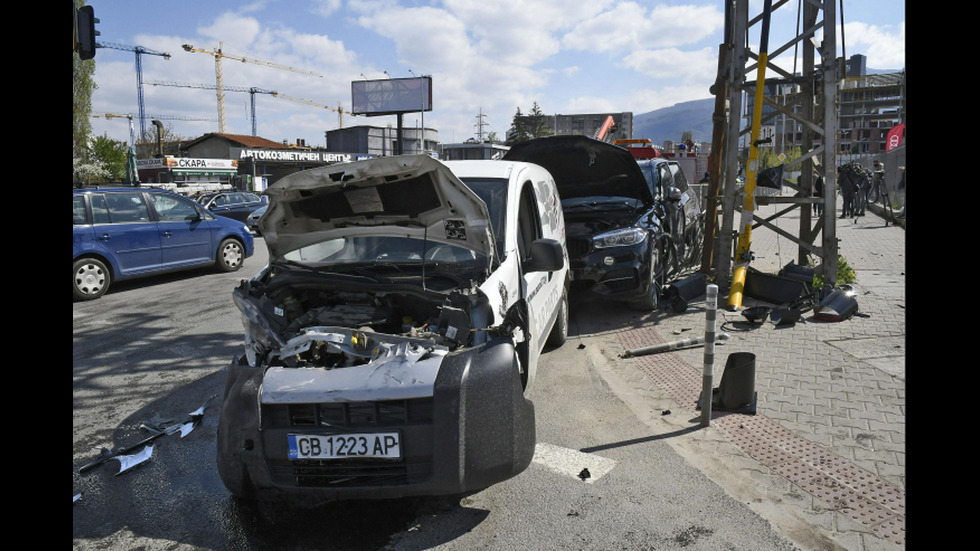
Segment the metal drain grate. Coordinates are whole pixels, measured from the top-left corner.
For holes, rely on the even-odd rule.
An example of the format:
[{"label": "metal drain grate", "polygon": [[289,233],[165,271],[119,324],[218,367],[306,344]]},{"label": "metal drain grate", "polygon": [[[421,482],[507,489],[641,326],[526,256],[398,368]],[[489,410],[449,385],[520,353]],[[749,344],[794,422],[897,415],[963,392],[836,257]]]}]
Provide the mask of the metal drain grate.
[{"label": "metal drain grate", "polygon": [[[867,526],[878,536],[893,543],[905,545],[905,493],[903,489],[888,482],[784,428],[774,421],[762,415],[727,414],[713,419],[714,425],[727,433],[735,444],[749,456],[793,483],[836,511]],[[694,407],[700,396],[702,380],[700,371],[687,364],[677,354],[668,353],[655,356],[636,357],[636,366],[681,405]],[[663,340],[651,328],[621,332],[620,339],[626,349],[657,344]]]}]

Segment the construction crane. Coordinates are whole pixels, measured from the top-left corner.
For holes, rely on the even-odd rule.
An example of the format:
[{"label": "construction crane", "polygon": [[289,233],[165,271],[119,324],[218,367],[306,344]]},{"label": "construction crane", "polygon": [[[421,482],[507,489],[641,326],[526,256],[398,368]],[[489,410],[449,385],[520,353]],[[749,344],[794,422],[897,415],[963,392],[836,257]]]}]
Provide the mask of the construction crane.
[{"label": "construction crane", "polygon": [[309,105],[334,111],[338,113],[339,123],[339,127],[343,129],[343,115],[346,114],[354,115],[353,113],[343,110],[338,101],[338,107],[334,107],[327,105],[317,103],[310,100],[288,96],[284,94],[273,92],[272,95],[279,98],[295,102]]},{"label": "construction crane", "polygon": [[146,118],[145,111],[143,91],[142,62],[141,58],[143,54],[161,56],[168,60],[171,58],[169,53],[155,51],[141,46],[131,46],[107,42],[97,42],[95,47],[114,49],[135,52],[135,66],[137,78],[138,106],[141,137],[146,132],[145,123]]},{"label": "construction crane", "polygon": [[[257,136],[256,119],[255,94],[264,94],[277,95],[277,92],[269,90],[253,87],[248,88],[231,86],[225,86],[224,91],[242,92],[246,92],[250,94],[251,106],[252,136]],[[202,89],[216,89],[216,85],[212,84],[188,83],[153,81],[146,84],[157,86],[165,86],[180,87]]]},{"label": "construction crane", "polygon": [[225,129],[224,116],[224,91],[221,60],[226,58],[246,63],[251,63],[279,69],[321,77],[324,75],[309,71],[303,70],[281,65],[275,63],[243,57],[227,55],[222,52],[223,42],[219,42],[219,47],[212,51],[200,49],[188,44],[181,45],[185,51],[203,53],[214,56],[215,62],[216,83],[218,110],[219,132],[224,133]]}]

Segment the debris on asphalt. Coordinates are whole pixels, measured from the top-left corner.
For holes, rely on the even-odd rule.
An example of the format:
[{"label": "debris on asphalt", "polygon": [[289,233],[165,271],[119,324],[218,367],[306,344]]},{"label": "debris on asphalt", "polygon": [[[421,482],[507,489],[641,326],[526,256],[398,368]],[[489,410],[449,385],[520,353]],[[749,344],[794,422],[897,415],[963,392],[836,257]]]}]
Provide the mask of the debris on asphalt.
[{"label": "debris on asphalt", "polygon": [[149,460],[151,458],[153,451],[153,445],[147,445],[141,452],[130,455],[116,455],[112,458],[120,461],[120,469],[116,474],[117,476],[122,473]]},{"label": "debris on asphalt", "polygon": [[591,475],[588,469],[589,468],[583,468],[581,472],[580,472],[578,476],[581,480],[585,481],[586,479],[591,478]]},{"label": "debris on asphalt", "polygon": [[[190,413],[185,421],[166,427],[152,427],[143,422],[139,427],[150,432],[149,436],[132,445],[111,451],[105,448],[101,449],[99,457],[79,468],[79,474],[83,474],[113,459],[118,459],[121,464],[121,468],[117,475],[149,459],[153,449],[149,444],[159,438],[179,432],[182,438],[188,434],[200,423],[207,405],[216,395],[209,398],[201,407]],[[138,450],[143,450],[134,454]]]}]

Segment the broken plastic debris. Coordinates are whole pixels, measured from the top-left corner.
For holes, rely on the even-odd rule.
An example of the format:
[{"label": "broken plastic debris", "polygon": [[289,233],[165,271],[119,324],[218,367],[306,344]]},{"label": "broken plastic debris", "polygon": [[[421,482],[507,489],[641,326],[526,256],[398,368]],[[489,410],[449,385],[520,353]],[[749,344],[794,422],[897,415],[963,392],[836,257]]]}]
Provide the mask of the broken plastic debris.
[{"label": "broken plastic debris", "polygon": [[152,455],[153,449],[153,445],[147,445],[142,451],[136,454],[128,455],[119,455],[113,458],[120,461],[120,470],[116,474],[120,474],[150,459]]},{"label": "broken plastic debris", "polygon": [[79,494],[75,494],[73,497],[73,503],[79,501],[82,495],[80,492]]},{"label": "broken plastic debris", "polygon": [[591,477],[591,475],[588,469],[589,468],[583,468],[581,472],[578,474],[579,478],[583,480],[583,481]]}]

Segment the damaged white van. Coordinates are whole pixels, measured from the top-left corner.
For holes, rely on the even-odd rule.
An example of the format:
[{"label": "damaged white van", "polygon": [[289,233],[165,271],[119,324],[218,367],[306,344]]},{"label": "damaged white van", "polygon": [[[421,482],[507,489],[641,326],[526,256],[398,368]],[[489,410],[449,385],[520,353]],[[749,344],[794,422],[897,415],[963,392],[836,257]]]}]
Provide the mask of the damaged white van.
[{"label": "damaged white van", "polygon": [[270,253],[269,266],[233,291],[246,329],[245,352],[229,368],[217,436],[217,464],[223,482],[235,496],[257,500],[282,500],[305,506],[335,500],[457,494],[481,489],[519,474],[530,464],[535,444],[534,408],[523,392],[533,381],[538,358],[546,344],[559,345],[567,338],[569,274],[562,212],[552,176],[537,164],[499,161],[440,162],[427,156],[394,156],[328,166],[289,175],[268,188],[269,207],[259,224]]}]

